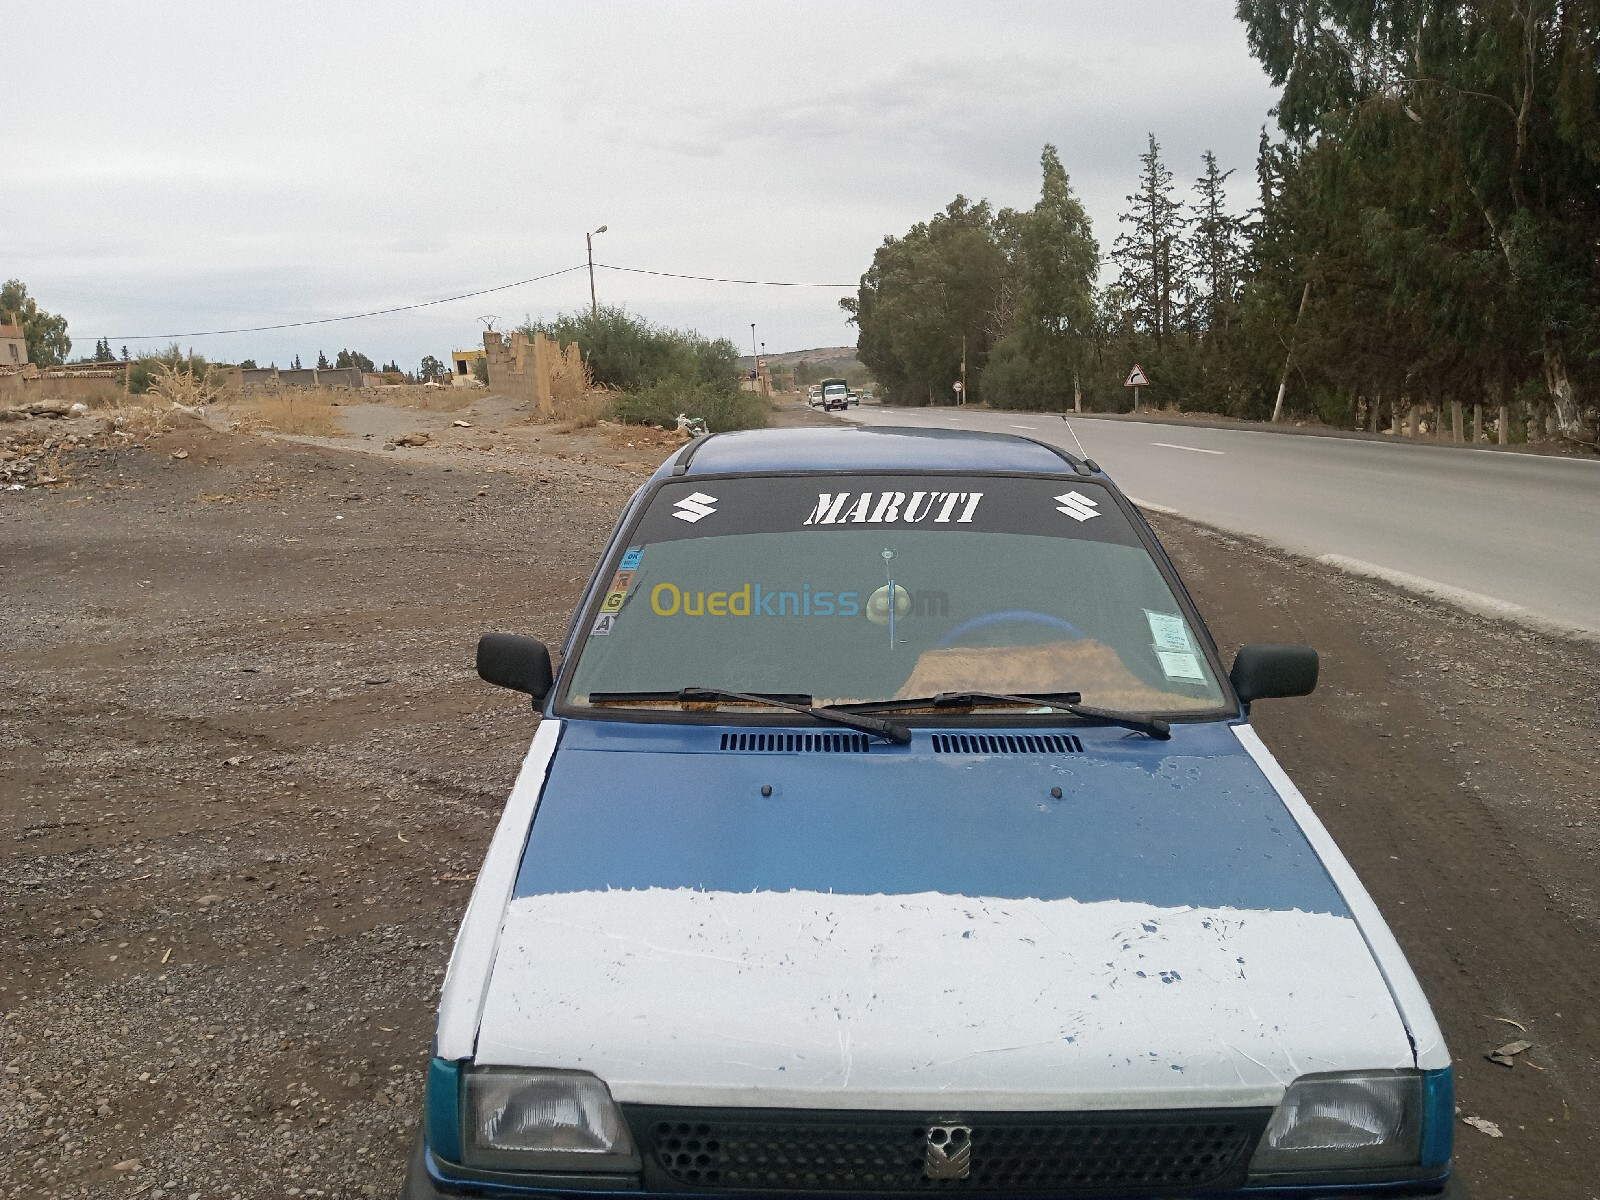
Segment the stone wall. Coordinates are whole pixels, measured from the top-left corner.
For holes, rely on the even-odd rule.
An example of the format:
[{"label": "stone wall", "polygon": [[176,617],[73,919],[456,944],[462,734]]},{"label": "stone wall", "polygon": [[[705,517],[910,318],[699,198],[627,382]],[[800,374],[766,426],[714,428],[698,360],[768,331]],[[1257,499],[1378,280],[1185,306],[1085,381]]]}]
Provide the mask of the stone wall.
[{"label": "stone wall", "polygon": [[126,395],[126,367],[119,366],[79,371],[32,367],[19,371],[0,371],[0,406],[11,407],[42,400],[81,401],[91,405],[115,402]]}]

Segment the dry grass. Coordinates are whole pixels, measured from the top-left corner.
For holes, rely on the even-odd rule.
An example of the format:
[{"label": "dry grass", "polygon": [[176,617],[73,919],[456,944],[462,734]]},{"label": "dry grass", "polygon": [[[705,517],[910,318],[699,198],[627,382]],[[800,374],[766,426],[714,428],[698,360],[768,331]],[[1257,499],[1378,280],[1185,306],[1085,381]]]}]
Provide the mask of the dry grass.
[{"label": "dry grass", "polygon": [[265,429],[286,434],[321,436],[339,436],[343,431],[333,411],[335,397],[342,398],[349,394],[329,389],[284,389],[249,393],[236,410],[240,428],[246,430]]},{"label": "dry grass", "polygon": [[455,412],[469,407],[488,393],[481,387],[444,385],[440,386],[412,385],[387,386],[380,389],[365,389],[345,394],[344,404],[373,404],[435,412]]},{"label": "dry grass", "polygon": [[570,432],[577,429],[594,427],[606,412],[611,395],[604,391],[588,391],[565,396],[553,395],[553,404],[557,423],[556,432]]}]

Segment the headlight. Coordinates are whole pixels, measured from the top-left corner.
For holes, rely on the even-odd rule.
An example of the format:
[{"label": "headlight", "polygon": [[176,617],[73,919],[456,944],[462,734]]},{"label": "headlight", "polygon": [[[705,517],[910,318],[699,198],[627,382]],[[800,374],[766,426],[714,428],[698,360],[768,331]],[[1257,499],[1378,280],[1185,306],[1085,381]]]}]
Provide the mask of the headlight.
[{"label": "headlight", "polygon": [[641,1165],[626,1125],[603,1080],[583,1072],[486,1068],[467,1071],[464,1078],[463,1158],[468,1165],[558,1172],[637,1172]]},{"label": "headlight", "polygon": [[1274,1114],[1251,1162],[1251,1177],[1305,1172],[1360,1171],[1420,1166],[1423,1120],[1422,1076],[1416,1072],[1384,1071],[1346,1074],[1304,1076],[1291,1085]]}]

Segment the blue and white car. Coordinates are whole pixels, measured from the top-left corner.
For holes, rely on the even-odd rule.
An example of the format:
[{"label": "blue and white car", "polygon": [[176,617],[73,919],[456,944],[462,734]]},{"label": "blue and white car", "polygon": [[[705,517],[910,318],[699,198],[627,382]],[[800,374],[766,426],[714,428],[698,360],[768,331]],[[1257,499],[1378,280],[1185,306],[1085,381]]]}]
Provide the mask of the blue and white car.
[{"label": "blue and white car", "polygon": [[1022,438],[949,431],[843,427],[700,437],[658,470],[627,506],[562,646],[560,670],[535,639],[486,634],[477,661],[483,678],[528,694],[543,715],[484,862],[450,961],[406,1196],[978,1194],[990,1196],[1452,1196],[1452,1069],[1436,1020],[1393,935],[1332,839],[1248,722],[1253,700],[1310,692],[1318,658],[1305,646],[1246,646],[1229,669],[1149,526],[1095,463]]}]

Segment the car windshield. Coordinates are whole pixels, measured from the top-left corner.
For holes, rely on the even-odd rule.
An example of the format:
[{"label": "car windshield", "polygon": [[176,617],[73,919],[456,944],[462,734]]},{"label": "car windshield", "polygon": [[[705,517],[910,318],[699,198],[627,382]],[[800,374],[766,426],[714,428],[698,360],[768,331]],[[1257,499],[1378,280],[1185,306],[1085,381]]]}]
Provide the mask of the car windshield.
[{"label": "car windshield", "polygon": [[627,547],[608,568],[608,585],[585,614],[565,700],[583,708],[599,693],[674,692],[687,686],[815,698],[817,705],[880,702],[958,692],[1081,694],[1084,705],[1161,714],[1218,709],[1225,700],[1206,655],[1159,568],[1108,491],[1090,480],[1066,477],[799,476],[712,479],[663,485],[628,532]]}]

